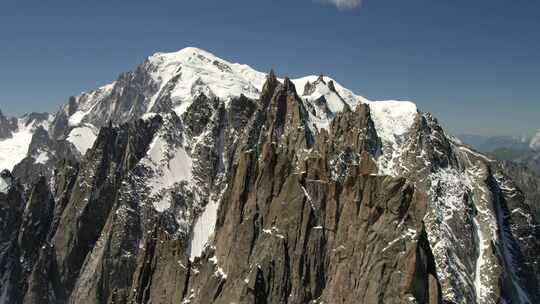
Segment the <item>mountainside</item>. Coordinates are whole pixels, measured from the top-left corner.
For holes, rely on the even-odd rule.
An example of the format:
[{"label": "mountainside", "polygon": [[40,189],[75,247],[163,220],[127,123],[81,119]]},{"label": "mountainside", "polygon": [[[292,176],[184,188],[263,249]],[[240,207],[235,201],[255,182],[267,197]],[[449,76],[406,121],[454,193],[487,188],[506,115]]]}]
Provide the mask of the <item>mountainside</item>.
[{"label": "mountainside", "polygon": [[525,196],[525,201],[530,207],[536,216],[537,220],[540,219],[540,173],[532,168],[526,163],[511,161],[502,161],[501,165],[503,169],[508,175],[518,186]]},{"label": "mountainside", "polygon": [[370,101],[347,90],[330,78],[316,75],[292,80],[254,71],[249,66],[231,63],[193,47],[176,52],[154,54],[132,72],[124,73],[113,83],[72,98],[55,114],[30,125],[0,116],[0,142],[3,146],[23,131],[25,137],[8,146],[20,156],[0,162],[5,169],[0,176],[0,303],[392,303],[540,303],[540,229],[523,194],[496,163],[446,134],[432,114],[419,112],[414,103],[401,101]]}]

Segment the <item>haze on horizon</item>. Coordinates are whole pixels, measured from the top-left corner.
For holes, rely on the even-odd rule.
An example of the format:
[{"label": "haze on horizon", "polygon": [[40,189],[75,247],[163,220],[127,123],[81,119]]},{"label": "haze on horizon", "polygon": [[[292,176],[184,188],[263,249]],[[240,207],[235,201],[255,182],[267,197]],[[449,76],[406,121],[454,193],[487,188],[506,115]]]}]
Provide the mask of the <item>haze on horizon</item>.
[{"label": "haze on horizon", "polygon": [[34,111],[53,112],[71,96],[112,82],[122,72],[131,70],[148,56],[159,51],[174,51],[189,46],[199,47],[230,61],[248,64],[260,72],[274,68],[279,74],[294,77],[322,73],[330,76],[356,93],[372,100],[394,99],[415,101],[421,110],[431,112],[452,132],[489,135],[532,135],[540,126],[540,92],[537,87],[540,82],[540,1],[523,1],[518,4],[502,0],[454,1],[331,0],[273,1],[142,1],[97,1],[90,3],[62,0],[51,3],[7,0],[0,4],[0,25],[4,30],[0,34],[0,109],[9,116]]}]

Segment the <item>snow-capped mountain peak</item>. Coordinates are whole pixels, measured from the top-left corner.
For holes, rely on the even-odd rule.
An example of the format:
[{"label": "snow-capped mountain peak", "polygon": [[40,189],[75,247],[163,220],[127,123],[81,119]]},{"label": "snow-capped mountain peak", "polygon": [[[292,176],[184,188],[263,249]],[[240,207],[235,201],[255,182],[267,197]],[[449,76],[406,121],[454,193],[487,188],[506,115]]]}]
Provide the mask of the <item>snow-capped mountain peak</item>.
[{"label": "snow-capped mountain peak", "polygon": [[[257,98],[265,80],[265,74],[254,70],[246,65],[228,62],[206,51],[192,47],[188,47],[176,52],[168,53],[156,53],[148,58],[149,72],[152,78],[159,87],[158,93],[151,97],[147,108],[149,112],[154,110],[153,107],[165,85],[170,84],[170,99],[176,106],[176,111],[180,113],[188,106],[182,102],[189,102],[201,92],[210,97],[217,97],[225,100],[242,94],[250,98]],[[174,83],[169,83],[175,76]]]},{"label": "snow-capped mountain peak", "polygon": [[[218,98],[228,104],[230,99],[242,96],[255,100],[259,98],[268,73],[259,72],[245,64],[233,63],[218,57],[207,51],[193,47],[188,47],[175,52],[161,52],[151,55],[139,66],[131,72],[124,73],[114,82],[71,98],[67,104],[55,115],[49,131],[53,139],[65,139],[73,144],[80,154],[84,155],[96,139],[98,130],[110,121],[117,125],[150,113],[175,112],[180,116],[201,94],[210,99]],[[360,103],[368,103],[372,109],[373,119],[384,140],[388,142],[395,141],[391,134],[398,126],[402,132],[413,123],[410,118],[416,114],[415,104],[392,101],[372,102],[344,87],[330,77],[310,75],[291,80],[309,111],[310,127],[327,128],[335,115],[345,110],[354,110]],[[24,155],[30,142],[29,136],[18,149]],[[401,121],[389,127],[389,122]],[[403,115],[403,109],[409,110],[407,115]],[[22,155],[16,159],[20,161]]]}]

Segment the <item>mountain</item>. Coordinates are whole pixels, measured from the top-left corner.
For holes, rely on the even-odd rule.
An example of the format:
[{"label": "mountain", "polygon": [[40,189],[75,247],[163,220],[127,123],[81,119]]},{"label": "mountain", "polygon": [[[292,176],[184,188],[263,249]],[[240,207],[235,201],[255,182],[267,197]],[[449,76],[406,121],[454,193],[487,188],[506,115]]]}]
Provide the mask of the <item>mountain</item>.
[{"label": "mountain", "polygon": [[540,153],[537,148],[540,137],[540,133],[530,138],[521,138],[505,136],[500,136],[488,137],[476,135],[460,135],[459,138],[465,143],[485,152],[491,158],[498,161],[498,166],[514,181],[525,197],[525,202],[530,208],[538,219],[540,219]]},{"label": "mountain", "polygon": [[[231,63],[200,49],[188,48],[178,52],[154,54],[131,72],[124,73],[113,83],[72,98],[40,128],[31,128],[24,159],[11,171],[4,170],[0,176],[0,303],[461,303],[539,303],[539,226],[522,192],[497,163],[447,134],[431,114],[420,112],[414,103],[402,101],[371,101],[356,95],[325,75],[291,79],[258,72],[245,65]],[[47,150],[47,165],[39,166],[39,153]],[[5,123],[14,138],[13,123]]]},{"label": "mountain", "polygon": [[508,136],[487,136],[468,134],[462,134],[457,136],[463,143],[467,144],[484,153],[489,153],[498,150],[507,150],[511,149],[512,151],[521,152],[521,153],[530,151],[528,138],[524,137]]},{"label": "mountain", "polygon": [[536,216],[537,219],[540,219],[540,173],[535,169],[539,167],[530,167],[527,163],[511,161],[502,161],[501,165],[503,169],[515,182],[523,193],[525,197],[525,203],[529,206]]}]

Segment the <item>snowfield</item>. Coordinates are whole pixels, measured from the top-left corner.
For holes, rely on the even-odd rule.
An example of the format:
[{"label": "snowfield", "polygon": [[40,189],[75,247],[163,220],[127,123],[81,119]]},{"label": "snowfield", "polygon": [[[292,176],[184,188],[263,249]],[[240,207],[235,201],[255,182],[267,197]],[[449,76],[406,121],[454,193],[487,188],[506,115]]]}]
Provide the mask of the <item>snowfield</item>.
[{"label": "snowfield", "polygon": [[13,133],[11,138],[0,140],[0,171],[5,169],[12,170],[14,166],[24,159],[26,156],[36,127],[33,122],[29,122],[24,118],[20,118],[18,121],[18,130]]},{"label": "snowfield", "polygon": [[81,154],[81,155],[85,155],[88,149],[92,147],[94,142],[97,137],[97,130],[93,127],[89,125],[85,125],[80,127],[75,128],[68,134],[67,141],[71,142],[77,149]]}]

